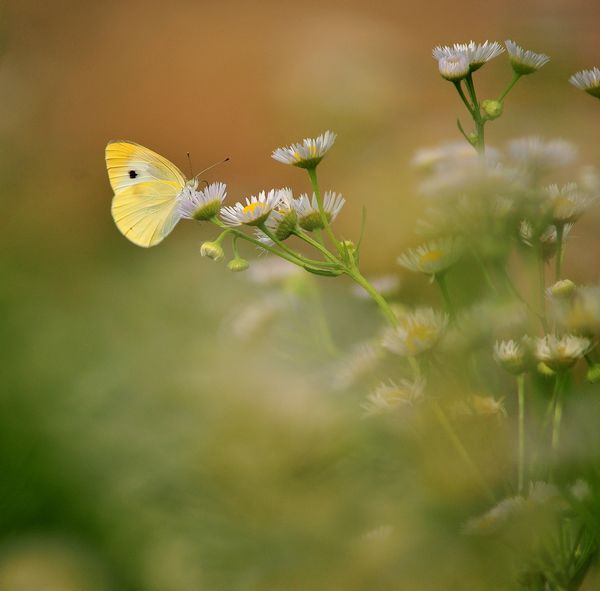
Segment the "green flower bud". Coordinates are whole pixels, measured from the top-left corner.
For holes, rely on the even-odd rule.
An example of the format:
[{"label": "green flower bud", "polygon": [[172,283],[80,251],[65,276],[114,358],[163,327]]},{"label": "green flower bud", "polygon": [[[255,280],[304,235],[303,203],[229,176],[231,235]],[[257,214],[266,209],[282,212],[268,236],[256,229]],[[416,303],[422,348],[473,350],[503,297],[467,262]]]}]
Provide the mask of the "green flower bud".
[{"label": "green flower bud", "polygon": [[230,271],[235,272],[240,272],[244,271],[250,267],[249,263],[247,260],[240,258],[235,258],[230,260],[227,266]]},{"label": "green flower bud", "polygon": [[555,372],[543,362],[539,362],[537,366],[537,371],[542,375],[547,377],[551,377],[555,376]]},{"label": "green flower bud", "polygon": [[573,295],[576,288],[575,283],[568,279],[564,279],[557,282],[552,286],[548,289],[548,293],[557,299],[569,299]]},{"label": "green flower bud", "polygon": [[482,101],[481,105],[487,119],[493,120],[501,116],[503,111],[503,103],[499,101],[490,99],[487,99]]},{"label": "green flower bud", "polygon": [[600,382],[600,364],[595,362],[588,370],[586,377],[587,381],[591,383],[595,383]]},{"label": "green flower bud", "polygon": [[224,257],[224,252],[219,242],[214,241],[207,241],[202,244],[200,248],[200,252],[201,256],[209,258],[216,261]]}]

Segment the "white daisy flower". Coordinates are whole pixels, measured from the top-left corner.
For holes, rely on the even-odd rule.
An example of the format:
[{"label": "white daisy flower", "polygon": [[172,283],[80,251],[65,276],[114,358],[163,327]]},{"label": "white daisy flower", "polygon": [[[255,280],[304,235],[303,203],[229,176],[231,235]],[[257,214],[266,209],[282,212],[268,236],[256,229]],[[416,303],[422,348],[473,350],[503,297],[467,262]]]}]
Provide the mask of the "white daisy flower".
[{"label": "white daisy flower", "polygon": [[552,217],[553,224],[562,225],[575,222],[596,200],[592,197],[580,191],[576,183],[569,183],[559,188],[556,184],[551,185],[545,189]]},{"label": "white daisy flower", "polygon": [[573,299],[568,306],[560,306],[557,311],[559,321],[562,326],[573,333],[587,336],[593,339],[600,331],[600,286],[583,286],[577,288]]},{"label": "white daisy flower", "polygon": [[224,206],[221,211],[221,216],[225,224],[232,226],[246,225],[255,226],[259,225],[265,222],[274,208],[278,206],[281,196],[280,191],[272,189],[267,194],[262,190],[257,197],[253,196],[246,198],[246,206],[239,202],[232,206]]},{"label": "white daisy flower", "polygon": [[466,53],[456,52],[456,54],[442,57],[438,60],[438,67],[441,76],[447,80],[454,82],[464,79],[470,73],[470,67],[468,58]]},{"label": "white daisy flower", "polygon": [[538,70],[546,64],[550,59],[547,55],[533,52],[529,50],[525,50],[513,41],[506,39],[505,44],[513,70],[520,75],[528,75]]},{"label": "white daisy flower", "polygon": [[[269,232],[274,235],[277,240],[282,241],[288,238],[297,227],[297,214],[294,205],[295,200],[291,188],[284,188],[279,190],[280,198],[278,205],[273,210],[267,219],[265,225]],[[273,245],[273,240],[259,229],[256,229],[256,238],[265,244],[269,245]]]},{"label": "white daisy flower", "polygon": [[361,406],[367,416],[379,415],[398,410],[404,407],[412,405],[422,399],[425,385],[424,380],[418,379],[414,381],[403,380],[398,384],[390,380],[389,382],[380,384],[367,398],[367,401]]},{"label": "white daisy flower", "polygon": [[492,533],[504,524],[515,515],[519,514],[525,509],[526,505],[525,499],[521,496],[505,498],[482,516],[470,519],[464,527],[464,532],[468,534],[484,535]]},{"label": "white daisy flower", "polygon": [[487,41],[482,44],[476,44],[473,40],[468,43],[464,44],[455,43],[452,47],[448,46],[438,46],[433,49],[433,57],[439,61],[443,58],[454,57],[461,54],[465,54],[469,62],[470,71],[473,72],[480,68],[487,62],[504,52],[504,48],[497,42],[491,42]]},{"label": "white daisy flower", "polygon": [[536,340],[535,351],[536,358],[555,371],[567,370],[571,367],[591,349],[591,341],[587,338],[567,334],[560,337],[553,335],[547,335]]},{"label": "white daisy flower", "polygon": [[429,308],[421,308],[399,317],[399,327],[390,328],[385,331],[382,342],[383,347],[400,356],[416,356],[431,350],[438,343],[446,328],[449,320],[447,315]]},{"label": "white daisy flower", "polygon": [[511,141],[508,145],[508,152],[512,159],[518,164],[539,174],[553,171],[555,168],[569,165],[575,160],[577,153],[575,146],[569,142],[559,139],[555,140],[545,141],[536,136],[530,136]]},{"label": "white daisy flower", "polygon": [[328,131],[314,139],[308,138],[304,139],[302,143],[295,143],[289,146],[275,149],[272,154],[272,158],[280,162],[297,166],[301,168],[312,168],[316,167],[326,153],[333,145],[337,136],[332,131]]},{"label": "white daisy flower", "polygon": [[397,260],[398,264],[412,271],[431,275],[435,275],[446,270],[457,262],[461,253],[459,242],[455,239],[442,239],[432,241],[424,245],[419,246],[404,253]]},{"label": "white daisy flower", "polygon": [[[524,244],[533,248],[537,243],[541,248],[542,254],[545,260],[552,258],[556,254],[558,235],[557,230],[555,225],[548,226],[541,231],[536,233],[531,223],[526,220],[522,220],[519,229],[519,235]],[[567,240],[573,225],[574,224],[565,224],[563,230],[563,241]]]},{"label": "white daisy flower", "polygon": [[186,185],[179,195],[179,209],[181,218],[201,220],[209,220],[217,215],[221,208],[222,203],[226,197],[226,185],[220,182],[216,182],[209,185],[201,191],[194,190],[192,186]]},{"label": "white daisy flower", "polygon": [[[313,231],[317,229],[323,229],[324,227],[319,210],[316,196],[314,192],[310,200],[307,194],[303,194],[292,202],[295,209],[298,217],[298,224],[304,229],[308,231]],[[337,194],[328,190],[324,195],[323,202],[323,208],[327,219],[330,224],[334,221],[345,203],[345,200],[341,194]]]},{"label": "white daisy flower", "polygon": [[597,66],[592,69],[584,70],[575,73],[570,77],[569,82],[574,86],[597,98],[600,98],[600,70]]},{"label": "white daisy flower", "polygon": [[502,368],[511,373],[517,375],[523,373],[526,369],[526,352],[523,344],[515,341],[511,340],[496,341],[494,348],[494,357],[496,361]]}]

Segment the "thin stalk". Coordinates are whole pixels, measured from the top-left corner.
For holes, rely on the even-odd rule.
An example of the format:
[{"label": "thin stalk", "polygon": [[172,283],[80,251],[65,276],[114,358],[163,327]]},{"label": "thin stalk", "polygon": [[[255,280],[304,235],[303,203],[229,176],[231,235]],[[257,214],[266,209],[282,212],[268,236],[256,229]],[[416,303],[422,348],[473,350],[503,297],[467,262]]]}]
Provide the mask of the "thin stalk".
[{"label": "thin stalk", "polygon": [[497,102],[502,102],[514,86],[521,76],[522,75],[515,72],[514,72],[512,80],[510,82],[504,90],[497,100],[499,101]]},{"label": "thin stalk", "polygon": [[563,393],[566,375],[566,371],[562,371],[556,374],[554,393],[554,410],[552,424],[552,429],[551,444],[553,453],[556,458],[560,442],[560,435],[563,410]]},{"label": "thin stalk", "polygon": [[311,183],[313,191],[316,197],[319,211],[324,228],[333,245],[339,250],[339,243],[333,232],[328,218],[324,210],[323,201],[317,178],[316,167],[307,169]]},{"label": "thin stalk", "polygon": [[536,311],[533,307],[518,290],[511,278],[506,268],[503,264],[500,268],[501,274],[504,278],[507,286],[512,295],[524,304],[535,317],[539,319],[543,327],[543,319],[540,313]]},{"label": "thin stalk", "polygon": [[339,265],[339,261],[322,243],[313,239],[303,231],[299,229],[293,232],[295,236],[296,236],[319,251],[334,264]]},{"label": "thin stalk", "polygon": [[517,484],[518,494],[522,494],[524,487],[525,450],[525,386],[524,382],[525,378],[524,374],[517,375],[518,395],[518,475]]},{"label": "thin stalk", "polygon": [[555,281],[559,281],[561,278],[561,270],[564,253],[564,224],[556,224],[557,236],[557,250],[555,258]]},{"label": "thin stalk", "polygon": [[462,86],[462,81],[454,81],[454,85],[461,99],[465,105],[472,117],[473,115],[473,107],[469,102],[463,91]]},{"label": "thin stalk", "polygon": [[439,422],[456,451],[463,461],[482,490],[491,501],[494,501],[494,494],[485,481],[477,467],[452,426],[446,415],[435,399],[432,403],[432,407]]},{"label": "thin stalk", "polygon": [[383,296],[374,288],[366,278],[361,275],[358,269],[347,269],[346,272],[353,280],[367,291],[378,305],[385,316],[392,326],[394,327],[398,326],[398,319],[390,306]]},{"label": "thin stalk", "polygon": [[444,272],[433,275],[440,289],[444,302],[447,312],[451,319],[455,319],[455,311],[448,291],[445,274]]},{"label": "thin stalk", "polygon": [[538,282],[538,293],[539,307],[543,325],[545,330],[547,330],[546,308],[545,285],[546,280],[545,277],[545,262],[541,245],[537,250]]}]

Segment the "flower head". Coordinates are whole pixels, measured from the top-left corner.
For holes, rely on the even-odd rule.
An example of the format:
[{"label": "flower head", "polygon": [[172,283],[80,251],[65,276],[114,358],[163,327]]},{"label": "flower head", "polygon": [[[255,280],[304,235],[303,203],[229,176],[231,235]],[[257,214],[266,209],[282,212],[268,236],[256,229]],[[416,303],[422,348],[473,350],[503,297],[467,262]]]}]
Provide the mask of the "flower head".
[{"label": "flower head", "polygon": [[446,270],[453,265],[454,265],[460,256],[460,247],[457,241],[453,239],[445,239],[441,240],[435,240],[408,251],[400,256],[397,261],[400,265],[412,271],[431,275],[435,275]]},{"label": "flower head", "polygon": [[508,143],[508,151],[511,157],[517,164],[538,174],[543,174],[554,170],[555,168],[571,164],[575,159],[577,152],[575,147],[569,142],[559,139],[546,141],[536,136],[530,136],[517,139]]},{"label": "flower head", "polygon": [[560,337],[553,335],[547,335],[536,340],[535,353],[537,359],[555,371],[567,370],[571,367],[591,349],[591,341],[587,338],[567,334]]},{"label": "flower head", "polygon": [[425,383],[422,379],[418,379],[413,382],[407,380],[403,380],[398,384],[390,380],[388,383],[382,383],[367,397],[367,401],[362,406],[367,416],[376,415],[392,412],[413,404],[422,398],[425,385]]},{"label": "flower head", "polygon": [[[528,246],[532,247],[537,244],[541,249],[541,253],[546,261],[555,255],[557,248],[558,234],[556,226],[552,225],[539,229],[534,230],[534,228],[530,222],[526,220],[522,220],[519,229],[519,234],[522,241]],[[569,234],[574,224],[565,224],[563,230],[562,240],[567,240]]]},{"label": "flower head", "polygon": [[[293,205],[296,211],[298,218],[298,223],[304,230],[311,231],[324,228],[323,221],[320,214],[316,195],[313,193],[311,200],[307,194],[302,194],[298,199],[294,200]],[[343,196],[334,192],[329,191],[324,194],[323,203],[323,208],[328,222],[332,223],[336,218],[345,203]]]},{"label": "flower head", "polygon": [[289,146],[275,149],[272,154],[272,158],[280,162],[297,166],[301,168],[313,168],[317,166],[325,154],[333,145],[337,135],[329,130],[314,139],[308,138],[304,139],[302,143],[295,143]]},{"label": "flower head", "polygon": [[447,80],[455,82],[463,79],[468,75],[470,70],[469,61],[466,53],[460,52],[456,52],[455,54],[441,57],[438,61],[438,64],[440,75]]},{"label": "flower head", "polygon": [[504,48],[497,42],[491,42],[487,41],[482,44],[476,44],[473,40],[468,43],[464,44],[455,43],[452,47],[448,46],[438,46],[433,49],[433,57],[439,61],[443,58],[455,57],[462,54],[466,56],[468,60],[470,71],[473,72],[480,68],[487,62],[504,52]]},{"label": "flower head", "polygon": [[385,348],[392,352],[402,356],[415,356],[431,350],[439,341],[448,323],[448,315],[429,308],[421,308],[401,316],[398,327],[388,329],[384,334],[382,343]]},{"label": "flower head", "polygon": [[597,66],[592,69],[579,71],[570,77],[569,82],[574,86],[597,98],[600,98],[600,70]]},{"label": "flower head", "polygon": [[545,65],[550,59],[547,55],[536,53],[532,51],[524,49],[514,42],[506,39],[505,44],[512,67],[516,74],[523,75],[527,75],[535,72]]},{"label": "flower head", "polygon": [[276,208],[281,197],[280,191],[272,189],[267,194],[262,190],[257,197],[253,196],[246,198],[246,206],[239,202],[232,206],[227,206],[223,207],[221,214],[223,221],[230,226],[238,226],[243,224],[252,226],[256,226],[265,222],[274,208]]},{"label": "flower head", "polygon": [[227,195],[226,190],[226,185],[220,182],[216,182],[209,185],[201,191],[194,190],[192,186],[186,185],[179,195],[179,210],[182,218],[200,220],[204,221],[213,218],[219,213],[222,203]]},{"label": "flower head", "polygon": [[518,375],[524,372],[527,366],[526,359],[526,350],[522,343],[517,342],[511,339],[506,341],[496,341],[494,348],[494,358],[501,367],[512,374]]},{"label": "flower head", "polygon": [[594,203],[595,199],[588,195],[580,191],[576,183],[569,183],[559,188],[556,184],[549,186],[546,190],[553,224],[562,225],[576,222],[582,214]]},{"label": "flower head", "polygon": [[[293,191],[289,188],[284,188],[279,191],[280,198],[278,203],[265,222],[265,226],[269,231],[277,240],[282,241],[288,238],[294,231],[297,227],[297,214],[294,205]],[[256,233],[257,239],[268,245],[273,245],[273,240],[261,230],[257,228]]]}]

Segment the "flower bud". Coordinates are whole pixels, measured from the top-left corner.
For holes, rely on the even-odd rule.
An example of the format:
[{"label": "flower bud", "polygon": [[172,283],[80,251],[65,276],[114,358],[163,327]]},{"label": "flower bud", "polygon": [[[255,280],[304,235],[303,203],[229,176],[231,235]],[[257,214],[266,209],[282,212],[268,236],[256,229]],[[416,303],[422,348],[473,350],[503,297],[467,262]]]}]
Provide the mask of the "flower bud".
[{"label": "flower bud", "polygon": [[501,116],[503,111],[503,103],[499,101],[490,99],[487,99],[482,101],[481,105],[487,119],[493,120]]},{"label": "flower bud", "polygon": [[548,294],[557,299],[569,299],[573,294],[576,288],[575,283],[568,279],[564,279],[557,282],[555,284],[548,288]]},{"label": "flower bud", "polygon": [[586,377],[587,381],[591,383],[595,383],[600,382],[600,363],[595,363],[588,369]]},{"label": "flower bud", "polygon": [[247,270],[250,266],[248,261],[244,259],[238,257],[230,260],[227,266],[230,271],[235,272],[241,272]]},{"label": "flower bud", "polygon": [[200,252],[201,256],[209,258],[216,261],[224,257],[224,252],[221,246],[218,242],[214,241],[207,241],[202,244],[200,248]]}]

